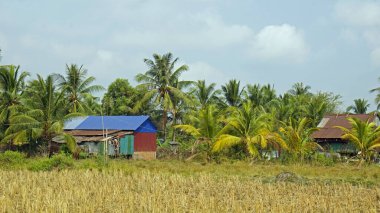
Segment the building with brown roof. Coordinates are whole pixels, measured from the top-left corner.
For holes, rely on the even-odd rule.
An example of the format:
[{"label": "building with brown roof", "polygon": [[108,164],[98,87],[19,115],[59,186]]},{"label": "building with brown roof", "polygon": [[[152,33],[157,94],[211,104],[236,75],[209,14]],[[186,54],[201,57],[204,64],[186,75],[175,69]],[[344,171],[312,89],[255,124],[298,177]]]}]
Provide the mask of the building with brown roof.
[{"label": "building with brown roof", "polygon": [[318,125],[319,129],[310,136],[323,147],[324,147],[325,151],[333,151],[338,153],[351,155],[356,153],[356,151],[352,144],[347,141],[342,139],[343,131],[335,126],[341,126],[350,129],[351,125],[347,119],[347,118],[352,117],[357,118],[363,121],[375,122],[379,126],[379,120],[375,113],[369,114],[345,114],[327,115],[322,119]]}]

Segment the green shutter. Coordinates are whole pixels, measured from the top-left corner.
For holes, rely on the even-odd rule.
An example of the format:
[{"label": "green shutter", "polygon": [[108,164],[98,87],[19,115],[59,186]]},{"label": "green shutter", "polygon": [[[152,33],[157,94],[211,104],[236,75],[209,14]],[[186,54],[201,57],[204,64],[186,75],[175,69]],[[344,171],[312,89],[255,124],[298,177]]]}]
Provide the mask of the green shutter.
[{"label": "green shutter", "polygon": [[120,154],[125,155],[132,155],[134,152],[134,140],[133,135],[125,135],[124,137],[120,139]]}]

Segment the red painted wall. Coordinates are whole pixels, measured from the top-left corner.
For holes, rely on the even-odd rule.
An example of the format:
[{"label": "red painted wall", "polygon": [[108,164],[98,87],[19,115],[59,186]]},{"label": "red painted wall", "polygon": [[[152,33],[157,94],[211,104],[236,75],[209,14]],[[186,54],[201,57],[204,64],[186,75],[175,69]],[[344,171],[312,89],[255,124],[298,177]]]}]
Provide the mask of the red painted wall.
[{"label": "red painted wall", "polygon": [[157,148],[156,139],[156,133],[151,133],[135,132],[134,135],[134,151],[137,152],[141,152],[148,151],[152,152],[153,151],[155,152]]}]

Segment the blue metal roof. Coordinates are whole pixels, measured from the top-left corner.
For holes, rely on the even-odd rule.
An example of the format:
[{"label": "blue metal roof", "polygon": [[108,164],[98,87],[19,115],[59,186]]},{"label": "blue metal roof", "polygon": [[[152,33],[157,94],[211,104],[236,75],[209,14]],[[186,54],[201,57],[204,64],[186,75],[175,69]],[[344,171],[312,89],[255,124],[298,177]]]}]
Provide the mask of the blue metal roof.
[{"label": "blue metal roof", "polygon": [[104,129],[113,130],[131,130],[135,131],[143,126],[146,126],[146,123],[149,123],[149,132],[156,132],[157,130],[151,122],[148,116],[87,116],[85,117],[78,117],[71,120],[65,123],[64,130],[100,130]]}]

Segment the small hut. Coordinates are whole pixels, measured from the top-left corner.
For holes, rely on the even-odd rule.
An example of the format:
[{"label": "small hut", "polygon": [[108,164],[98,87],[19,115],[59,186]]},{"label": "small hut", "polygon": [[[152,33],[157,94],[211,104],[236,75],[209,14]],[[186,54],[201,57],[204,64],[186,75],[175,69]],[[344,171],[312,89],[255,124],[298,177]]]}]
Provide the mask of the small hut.
[{"label": "small hut", "polygon": [[157,129],[148,116],[88,116],[75,118],[66,123],[64,129],[65,132],[74,136],[79,146],[84,150],[90,154],[104,154],[105,150],[107,150],[107,154],[113,156],[119,156],[117,155],[132,157],[135,159],[155,159],[157,146],[156,143]]},{"label": "small hut", "polygon": [[351,125],[347,119],[351,117],[361,119],[359,120],[365,121],[374,122],[379,126],[379,121],[375,113],[370,114],[345,114],[327,115],[322,119],[318,125],[319,130],[313,133],[311,137],[318,143],[327,151],[331,151],[345,155],[352,155],[356,154],[355,148],[352,144],[347,141],[342,139],[343,131],[335,126],[341,126],[350,129]]}]

